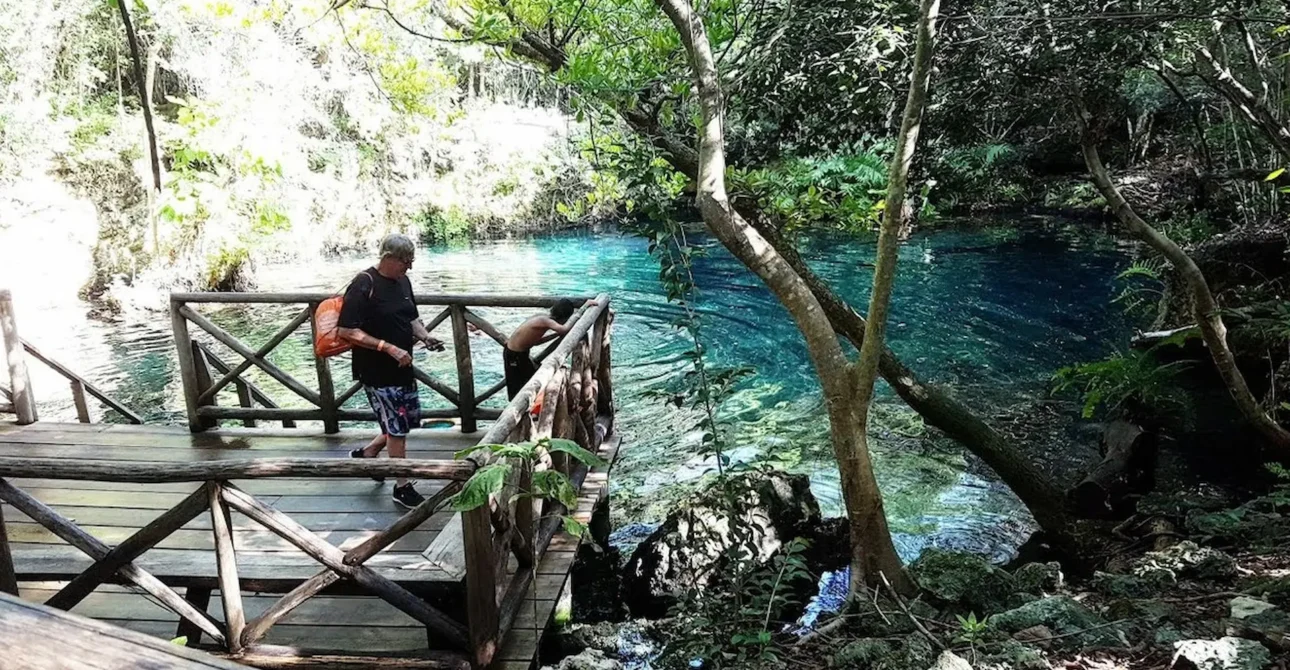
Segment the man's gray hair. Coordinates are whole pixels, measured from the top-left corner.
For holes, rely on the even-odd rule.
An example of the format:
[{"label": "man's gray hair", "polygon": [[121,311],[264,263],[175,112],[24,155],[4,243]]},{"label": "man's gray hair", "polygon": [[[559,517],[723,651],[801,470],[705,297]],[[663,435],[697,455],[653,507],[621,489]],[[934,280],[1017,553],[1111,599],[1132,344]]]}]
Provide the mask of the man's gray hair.
[{"label": "man's gray hair", "polygon": [[413,260],[415,253],[415,245],[410,238],[402,234],[395,233],[387,236],[382,240],[380,247],[380,255],[381,259],[390,258],[394,258],[398,260],[406,261]]}]

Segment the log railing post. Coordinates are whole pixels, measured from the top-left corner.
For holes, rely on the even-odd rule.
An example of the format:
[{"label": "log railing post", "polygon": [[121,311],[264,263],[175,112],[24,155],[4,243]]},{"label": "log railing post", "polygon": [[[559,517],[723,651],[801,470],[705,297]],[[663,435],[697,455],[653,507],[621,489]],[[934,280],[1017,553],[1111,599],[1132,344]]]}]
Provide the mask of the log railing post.
[{"label": "log railing post", "polygon": [[3,508],[0,506],[0,590],[15,596],[19,595],[15,570],[3,515]]},{"label": "log railing post", "polygon": [[[210,370],[210,363],[204,351],[199,343],[193,342],[191,348],[196,391],[199,396],[212,386],[213,380]],[[218,426],[218,419],[203,417],[199,419],[203,430]],[[218,405],[216,397],[211,397],[208,401],[201,401],[199,397],[197,402],[199,407],[214,406]]]},{"label": "log railing post", "polygon": [[172,296],[170,307],[172,328],[176,349],[190,431],[195,433],[204,431],[205,427],[198,413],[197,399],[201,392],[198,386],[195,368],[193,342],[190,335],[187,321],[180,311],[182,303]]},{"label": "log railing post", "polygon": [[466,604],[469,639],[475,667],[488,667],[497,651],[500,641],[500,614],[497,596],[498,576],[496,572],[492,533],[491,513],[488,506],[484,505],[470,511],[461,513],[463,528],[464,560],[466,568]]},{"label": "log railing post", "polygon": [[12,395],[12,404],[19,425],[31,424],[38,420],[35,398],[26,366],[24,349],[16,325],[16,318],[11,295],[8,290],[0,290],[0,334],[3,338],[7,363],[10,377],[10,391]]},{"label": "log railing post", "polygon": [[612,382],[612,367],[611,344],[612,318],[607,308],[601,316],[595,336],[598,341],[598,355],[596,364],[597,408],[597,414],[612,417],[614,412]]},{"label": "log railing post", "polygon": [[457,367],[462,433],[474,433],[477,429],[475,410],[475,392],[470,340],[464,305],[454,303],[451,307],[451,323]]},{"label": "log railing post", "polygon": [[218,576],[225,621],[227,650],[231,653],[238,653],[242,647],[242,635],[245,625],[245,620],[231,527],[231,516],[222,496],[223,482],[208,482],[206,486],[214,539]]},{"label": "log railing post", "polygon": [[[233,382],[235,387],[239,402],[239,406],[245,408],[254,408],[254,400],[250,386],[246,382],[239,379]],[[243,420],[244,427],[257,427],[257,420],[251,416]]]},{"label": "log railing post", "polygon": [[[338,409],[329,359],[319,356],[315,351],[314,356],[316,373],[319,386],[320,406],[323,412],[324,433],[333,434],[339,432]],[[318,308],[318,303],[309,303],[311,342],[316,342],[318,335],[317,325],[315,316]]]},{"label": "log railing post", "polygon": [[89,412],[85,394],[84,384],[77,380],[69,381],[75,408],[77,412],[78,421],[81,423],[91,423],[91,418]]}]

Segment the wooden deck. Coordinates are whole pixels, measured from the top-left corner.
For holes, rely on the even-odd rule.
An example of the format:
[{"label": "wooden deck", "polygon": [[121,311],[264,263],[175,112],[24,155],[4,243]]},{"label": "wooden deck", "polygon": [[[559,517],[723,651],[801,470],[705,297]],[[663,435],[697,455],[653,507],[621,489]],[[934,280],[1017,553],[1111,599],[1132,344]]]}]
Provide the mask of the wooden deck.
[{"label": "wooden deck", "polygon": [[[367,443],[372,431],[329,434],[302,429],[230,429],[194,434],[181,427],[40,423],[23,426],[0,422],[0,456],[105,461],[204,461],[294,457],[348,458],[348,450]],[[313,650],[342,650],[349,654],[413,653],[427,648],[427,627],[381,599],[360,594],[361,588],[344,579],[300,606],[269,631],[264,643]],[[391,483],[348,479],[250,479],[231,483],[344,550],[372,537],[406,512],[390,500]],[[201,482],[128,483],[14,478],[11,482],[108,545],[114,547],[202,486]],[[246,619],[258,616],[286,590],[319,572],[318,562],[263,526],[234,512],[231,521]],[[578,540],[558,533],[538,566],[536,581],[491,667],[513,670],[529,669],[575,556]],[[23,578],[19,594],[29,601],[44,602],[66,584],[54,581],[71,564],[88,569],[93,560],[7,504],[3,510],[16,567]],[[428,566],[421,553],[447,525],[453,514],[442,510],[365,564],[454,615],[461,615],[463,583]],[[180,589],[191,582],[209,585],[217,567],[210,515],[200,514],[134,562]],[[176,636],[178,616],[132,587],[107,583],[75,607],[72,612],[167,640]],[[454,452],[477,443],[482,433],[464,434],[456,430],[415,430],[408,442],[410,458],[452,459]],[[607,472],[597,470],[586,476],[576,516],[586,521],[607,483]],[[431,481],[417,487],[430,496],[447,482]],[[210,613],[223,621],[219,596],[210,599]],[[601,453],[615,454],[617,440],[609,439]]]},{"label": "wooden deck", "polygon": [[158,668],[236,670],[242,666],[131,631],[21,600],[5,593],[0,593],[0,658],[9,659],[8,663],[20,663],[21,667],[30,670],[151,667]]}]

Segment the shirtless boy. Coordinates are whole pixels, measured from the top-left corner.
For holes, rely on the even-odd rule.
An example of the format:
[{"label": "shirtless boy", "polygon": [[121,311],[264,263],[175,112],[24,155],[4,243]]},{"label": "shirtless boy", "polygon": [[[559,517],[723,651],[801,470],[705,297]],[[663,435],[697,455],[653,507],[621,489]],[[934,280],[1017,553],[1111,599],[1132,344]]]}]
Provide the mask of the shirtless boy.
[{"label": "shirtless boy", "polygon": [[[510,336],[503,351],[503,358],[508,397],[513,399],[536,372],[537,367],[530,357],[530,349],[547,339],[547,332],[551,331],[556,336],[564,335],[573,327],[570,318],[577,308],[572,300],[561,299],[551,309],[549,314],[533,316],[521,324]],[[584,306],[593,306],[597,304],[594,300],[588,300]]]}]

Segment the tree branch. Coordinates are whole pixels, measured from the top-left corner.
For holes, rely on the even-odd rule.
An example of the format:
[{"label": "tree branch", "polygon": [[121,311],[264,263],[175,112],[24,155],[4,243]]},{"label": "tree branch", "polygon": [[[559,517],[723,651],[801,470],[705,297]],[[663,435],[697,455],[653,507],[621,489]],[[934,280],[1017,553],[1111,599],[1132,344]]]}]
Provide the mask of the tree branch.
[{"label": "tree branch", "polygon": [[399,28],[412,35],[427,40],[444,43],[473,43],[478,41],[470,38],[448,38],[431,35],[423,33],[404,24],[392,11],[387,5],[377,6],[364,3],[357,5],[358,8],[382,12],[387,15],[392,22],[396,24]]},{"label": "tree branch", "polygon": [[1202,46],[1197,49],[1194,55],[1195,68],[1199,76],[1210,86],[1219,92],[1244,114],[1252,123],[1261,129],[1278,152],[1286,159],[1290,161],[1290,132],[1253,93],[1238,81],[1227,67],[1220,63],[1206,47]]}]

